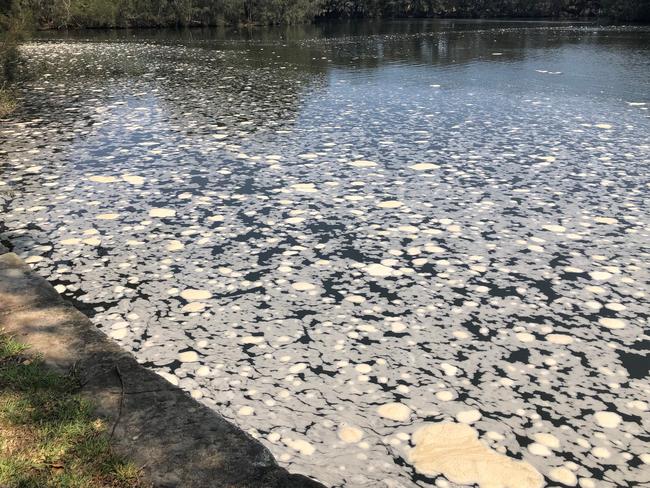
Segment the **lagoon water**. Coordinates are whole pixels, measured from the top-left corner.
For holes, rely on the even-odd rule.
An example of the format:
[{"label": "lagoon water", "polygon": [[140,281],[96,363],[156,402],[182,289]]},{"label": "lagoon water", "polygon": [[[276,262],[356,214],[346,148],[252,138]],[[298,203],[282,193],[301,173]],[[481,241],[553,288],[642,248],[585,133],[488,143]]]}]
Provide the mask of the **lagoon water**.
[{"label": "lagoon water", "polygon": [[94,320],[95,324],[148,366],[260,439],[283,465],[333,486],[365,487],[466,486],[529,488],[543,486],[630,487],[650,484],[648,349],[650,274],[650,28],[561,23],[442,21],[324,24],[286,29],[43,33],[21,46],[21,110],[0,123],[0,231],[2,239]]}]

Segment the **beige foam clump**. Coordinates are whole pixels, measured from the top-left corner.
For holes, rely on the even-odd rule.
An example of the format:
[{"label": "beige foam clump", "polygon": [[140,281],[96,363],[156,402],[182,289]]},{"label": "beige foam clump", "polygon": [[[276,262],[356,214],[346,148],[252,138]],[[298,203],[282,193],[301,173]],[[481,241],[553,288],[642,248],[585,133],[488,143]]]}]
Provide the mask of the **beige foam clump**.
[{"label": "beige foam clump", "polygon": [[553,453],[551,451],[548,447],[538,443],[533,443],[529,445],[528,446],[528,451],[532,454],[539,456],[545,456],[543,457],[549,456]]},{"label": "beige foam clump", "polygon": [[292,284],[292,286],[295,290],[300,291],[310,291],[316,289],[316,286],[310,283],[306,282],[297,282]]},{"label": "beige foam clump", "polygon": [[444,372],[446,376],[454,376],[456,375],[458,371],[458,367],[452,365],[447,363],[441,363],[441,368]]},{"label": "beige foam clump", "polygon": [[377,206],[380,208],[390,209],[397,208],[401,207],[403,204],[402,202],[394,200],[387,200],[389,201],[384,201],[380,202]]},{"label": "beige foam clump", "polygon": [[245,336],[240,339],[241,344],[260,344],[264,342],[265,340],[263,336]]},{"label": "beige foam clump", "polygon": [[211,372],[209,367],[207,366],[202,366],[196,370],[196,375],[200,377],[205,377],[209,375],[210,373]]},{"label": "beige foam clump", "polygon": [[308,193],[313,193],[318,191],[314,184],[312,183],[298,183],[300,184],[295,184],[290,187],[294,190],[294,191]]},{"label": "beige foam clump", "polygon": [[293,374],[297,374],[303,371],[307,368],[307,364],[303,363],[299,363],[292,365],[289,369],[289,373]]},{"label": "beige foam clump", "polygon": [[550,334],[546,336],[547,341],[548,341],[555,344],[564,345],[572,344],[574,339],[570,336],[565,334]]},{"label": "beige foam clump", "polygon": [[582,273],[585,271],[581,268],[570,266],[566,266],[564,269],[565,272],[569,273],[573,273],[577,274]]},{"label": "beige foam clump", "polygon": [[95,237],[91,237],[91,238],[84,239],[82,242],[85,244],[92,246],[99,246],[101,243],[101,239]]},{"label": "beige foam clump", "polygon": [[100,214],[96,216],[97,219],[102,220],[114,220],[118,218],[119,216],[119,214],[115,213],[108,213],[104,214]]},{"label": "beige foam clump", "polygon": [[620,329],[625,328],[626,324],[625,320],[613,318],[601,318],[600,317],[599,322],[602,326],[612,329]]},{"label": "beige foam clump", "polygon": [[76,245],[80,243],[81,241],[80,239],[76,238],[69,238],[71,239],[66,239],[61,241],[61,244],[64,245]]},{"label": "beige foam clump", "polygon": [[556,157],[552,156],[538,156],[537,158],[544,161],[548,163],[554,162],[556,161]]},{"label": "beige foam clump", "polygon": [[204,311],[206,307],[206,304],[201,302],[192,302],[182,307],[181,312],[186,313],[196,313]]},{"label": "beige foam clump", "polygon": [[393,269],[389,267],[379,264],[375,263],[367,266],[366,270],[371,276],[380,277],[385,277],[389,276],[393,273]]},{"label": "beige foam clump", "polygon": [[88,178],[90,181],[100,183],[113,183],[118,181],[117,177],[111,176],[107,176],[95,175],[97,176],[92,176]]},{"label": "beige foam clump", "polygon": [[128,334],[128,329],[124,328],[123,329],[119,329],[112,331],[108,334],[110,338],[116,339],[120,339],[125,338]]},{"label": "beige foam clump", "polygon": [[604,217],[600,216],[594,218],[594,221],[598,223],[604,224],[611,225],[618,223],[618,220],[614,218],[610,217]]},{"label": "beige foam clump", "polygon": [[443,401],[449,401],[453,400],[454,396],[454,394],[450,391],[445,390],[437,392],[436,393],[435,395],[438,400]]},{"label": "beige foam clump", "polygon": [[642,411],[647,411],[648,409],[648,402],[643,401],[639,400],[634,400],[629,402],[625,405],[629,408],[636,409]]},{"label": "beige foam clump", "polygon": [[168,241],[166,248],[169,251],[176,251],[184,249],[184,245],[181,241],[177,240],[170,240],[172,241]]},{"label": "beige foam clump", "polygon": [[532,465],[525,462],[514,460],[487,447],[479,440],[477,431],[465,424],[447,423],[428,424],[415,432],[413,436],[414,448],[409,451],[409,461],[419,473],[429,476],[441,474],[453,483],[464,485],[476,484],[481,488],[541,488],[545,482],[542,476]]},{"label": "beige foam clump", "polygon": [[553,469],[548,473],[548,477],[552,480],[563,484],[567,486],[576,486],[578,481],[576,475],[566,467],[558,467]]},{"label": "beige foam clump", "polygon": [[176,215],[176,211],[172,209],[158,208],[152,208],[149,212],[149,216],[151,217],[164,218],[169,217],[173,217]]},{"label": "beige foam clump", "polygon": [[479,410],[475,409],[470,409],[472,410],[467,410],[458,412],[456,416],[457,421],[464,424],[470,424],[475,422],[481,419],[482,415]]},{"label": "beige foam clump", "polygon": [[566,231],[565,227],[561,225],[551,224],[547,224],[542,226],[542,228],[551,232],[560,233],[562,233]]},{"label": "beige foam clump", "polygon": [[611,273],[604,271],[595,271],[589,273],[592,279],[602,281],[609,279],[612,275]]},{"label": "beige foam clump", "polygon": [[359,304],[366,302],[366,298],[360,295],[349,295],[344,298],[344,300],[352,303]]},{"label": "beige foam clump", "polygon": [[137,186],[139,186],[144,184],[145,180],[143,177],[135,175],[125,174],[121,176],[123,180],[128,183]]},{"label": "beige foam clump", "polygon": [[552,449],[560,449],[560,443],[559,439],[555,436],[549,433],[538,433],[533,435],[533,439],[539,443],[543,445]]},{"label": "beige foam clump", "polygon": [[428,244],[424,246],[424,250],[428,252],[435,253],[444,253],[445,249],[439,246],[434,245],[430,244]]},{"label": "beige foam clump", "polygon": [[285,220],[285,222],[289,224],[297,224],[303,222],[305,219],[302,217],[291,217]]},{"label": "beige foam clump", "polygon": [[372,161],[364,160],[357,160],[352,162],[351,161],[350,165],[355,167],[362,168],[374,167],[378,164]]},{"label": "beige foam clump", "polygon": [[283,438],[282,440],[284,444],[306,456],[310,456],[316,451],[313,445],[306,441],[301,439]]},{"label": "beige foam clump", "polygon": [[424,171],[431,170],[439,168],[439,166],[435,164],[431,163],[418,163],[408,167],[410,168],[417,171]]},{"label": "beige foam clump", "polygon": [[535,340],[535,336],[532,334],[525,332],[521,332],[516,334],[517,339],[518,339],[522,342],[532,342]]},{"label": "beige foam clump", "polygon": [[28,256],[24,261],[25,263],[30,264],[34,264],[42,261],[44,258],[40,256]]},{"label": "beige foam clump", "polygon": [[186,352],[179,353],[178,356],[178,360],[183,363],[188,362],[195,362],[199,361],[199,357],[197,353],[194,351],[184,351]]},{"label": "beige foam clump", "polygon": [[197,301],[210,299],[213,295],[207,290],[186,289],[180,293],[181,297],[188,301]]},{"label": "beige foam clump", "polygon": [[385,404],[377,408],[377,412],[379,416],[392,420],[400,422],[406,421],[410,418],[411,410],[409,407],[401,403],[395,402],[391,403]]},{"label": "beige foam clump", "polygon": [[238,410],[237,414],[240,416],[249,416],[254,414],[254,408],[249,406],[243,406]]},{"label": "beige foam clump", "polygon": [[607,448],[603,447],[596,447],[592,449],[591,454],[595,457],[601,459],[607,459],[611,457],[611,453]]},{"label": "beige foam clump", "polygon": [[614,412],[602,411],[594,413],[594,419],[597,424],[598,425],[603,428],[616,428],[620,424],[622,420],[621,416]]},{"label": "beige foam clump", "polygon": [[343,425],[338,431],[338,436],[343,442],[348,443],[356,443],[360,441],[363,437],[363,431],[357,427],[348,425]]},{"label": "beige foam clump", "polygon": [[372,367],[368,364],[363,363],[355,366],[356,371],[362,374],[368,374],[372,371]]}]

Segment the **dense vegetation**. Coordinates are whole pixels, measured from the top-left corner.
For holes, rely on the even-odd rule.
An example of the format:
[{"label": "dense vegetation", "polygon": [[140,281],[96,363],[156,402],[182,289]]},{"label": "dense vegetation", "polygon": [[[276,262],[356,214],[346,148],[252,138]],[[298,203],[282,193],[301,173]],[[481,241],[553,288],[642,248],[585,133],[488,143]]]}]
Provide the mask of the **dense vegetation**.
[{"label": "dense vegetation", "polygon": [[14,79],[15,70],[18,58],[17,45],[24,29],[19,16],[15,16],[9,7],[9,3],[5,0],[0,0],[0,119],[15,110],[16,104],[12,87]]},{"label": "dense vegetation", "polygon": [[650,20],[650,0],[0,0],[0,11],[7,15],[11,14],[31,21],[40,28],[150,26],[237,24],[292,24],[311,21],[318,18],[354,17],[358,18],[379,17],[537,17],[598,16],[627,20]]},{"label": "dense vegetation", "polygon": [[321,11],[321,0],[0,0],[0,6],[3,2],[18,15],[30,17],[36,25],[45,28],[83,27],[170,26],[177,25],[182,26],[228,24],[244,23],[249,24],[292,24],[312,21]]},{"label": "dense vegetation", "polygon": [[343,16],[356,17],[468,17],[472,18],[495,17],[592,17],[601,16],[627,20],[649,18],[650,10],[650,0],[355,0],[326,0],[323,5],[325,15],[337,17]]}]

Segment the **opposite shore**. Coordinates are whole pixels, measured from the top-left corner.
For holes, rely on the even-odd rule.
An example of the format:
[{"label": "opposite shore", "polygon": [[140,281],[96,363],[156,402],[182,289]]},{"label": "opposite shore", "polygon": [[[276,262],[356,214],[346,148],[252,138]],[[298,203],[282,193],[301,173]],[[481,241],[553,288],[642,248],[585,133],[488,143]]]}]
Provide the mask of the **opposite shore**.
[{"label": "opposite shore", "polygon": [[273,1],[247,0],[199,0],[179,2],[161,2],[157,0],[54,0],[46,2],[26,2],[19,0],[0,0],[0,16],[13,22],[39,29],[173,27],[232,25],[287,25],[339,19],[462,18],[485,19],[574,19],[578,18],[599,19],[617,22],[650,22],[650,5],[642,0],[556,0],[552,1],[508,0],[497,2],[450,0],[277,0]]},{"label": "opposite shore", "polygon": [[19,0],[0,0],[0,120],[17,108],[15,73],[19,62],[17,46],[31,31],[48,29],[201,27],[220,26],[292,25],[339,19],[396,19],[421,18],[528,19],[550,20],[585,19],[609,22],[650,22],[650,3],[642,0],[559,0],[555,1],[509,0],[497,3],[473,1],[443,0],[412,1],[368,0],[345,1],[341,0],[279,0],[272,2],[249,0],[198,0],[191,2],[161,2],[154,0],[135,1],[131,0],[54,0],[47,2],[26,2]]}]

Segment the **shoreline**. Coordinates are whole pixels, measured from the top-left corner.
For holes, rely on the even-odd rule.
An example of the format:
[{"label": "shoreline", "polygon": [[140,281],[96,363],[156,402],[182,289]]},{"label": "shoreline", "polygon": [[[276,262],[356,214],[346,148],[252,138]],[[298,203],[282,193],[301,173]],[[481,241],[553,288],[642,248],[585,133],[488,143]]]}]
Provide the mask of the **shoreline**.
[{"label": "shoreline", "polygon": [[138,363],[131,354],[122,349],[94,326],[86,316],[64,301],[46,280],[35,273],[15,254],[0,246],[0,328],[41,355],[46,365],[59,372],[75,371],[82,383],[81,395],[93,402],[95,409],[113,428],[112,446],[116,452],[142,466],[148,479],[157,487],[197,487],[220,486],[256,488],[324,488],[321,484],[305,476],[291,473],[279,466],[269,451],[262,444],[206,406],[191,398],[189,394]]},{"label": "shoreline", "polygon": [[34,29],[35,32],[92,31],[113,30],[117,31],[140,30],[185,30],[216,29],[220,28],[237,30],[267,28],[276,29],[283,28],[287,29],[304,26],[315,26],[333,24],[356,23],[364,23],[430,21],[467,21],[479,23],[502,22],[509,22],[532,23],[538,22],[564,24],[571,23],[606,25],[650,25],[650,21],[624,21],[605,16],[567,16],[563,17],[497,16],[479,17],[432,16],[430,17],[342,17],[322,18],[304,22],[292,23],[213,23],[173,24],[139,24],[95,26],[77,26],[55,27],[39,26]]}]

